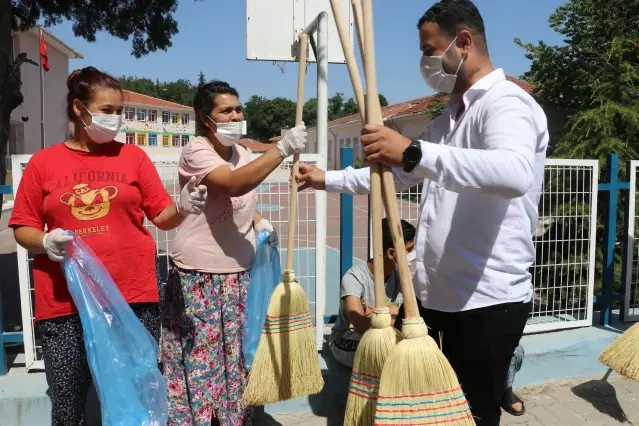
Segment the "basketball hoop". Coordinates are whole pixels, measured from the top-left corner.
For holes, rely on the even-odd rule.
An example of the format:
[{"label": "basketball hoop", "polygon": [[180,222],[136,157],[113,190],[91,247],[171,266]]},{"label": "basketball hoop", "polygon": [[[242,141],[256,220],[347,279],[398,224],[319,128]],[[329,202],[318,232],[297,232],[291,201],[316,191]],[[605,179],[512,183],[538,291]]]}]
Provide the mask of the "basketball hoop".
[{"label": "basketball hoop", "polygon": [[282,74],[286,73],[285,72],[285,68],[286,62],[282,61],[273,61],[273,65],[279,68]]}]

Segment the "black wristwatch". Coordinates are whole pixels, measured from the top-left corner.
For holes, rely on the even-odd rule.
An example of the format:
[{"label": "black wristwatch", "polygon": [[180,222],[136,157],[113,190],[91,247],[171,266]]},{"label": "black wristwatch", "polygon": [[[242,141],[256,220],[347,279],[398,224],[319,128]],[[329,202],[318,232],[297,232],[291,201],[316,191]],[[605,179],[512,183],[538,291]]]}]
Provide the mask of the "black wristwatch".
[{"label": "black wristwatch", "polygon": [[418,140],[412,140],[411,144],[407,147],[403,153],[403,170],[407,173],[411,173],[420,162],[422,157],[421,142]]}]

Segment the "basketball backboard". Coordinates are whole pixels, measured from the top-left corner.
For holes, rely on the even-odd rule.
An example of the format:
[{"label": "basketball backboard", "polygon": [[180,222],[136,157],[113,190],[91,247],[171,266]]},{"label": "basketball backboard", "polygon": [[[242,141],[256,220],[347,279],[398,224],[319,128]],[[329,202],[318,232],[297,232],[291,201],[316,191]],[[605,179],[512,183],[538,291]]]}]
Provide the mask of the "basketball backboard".
[{"label": "basketball backboard", "polygon": [[[329,0],[246,0],[247,60],[274,61],[296,61],[296,44],[299,35],[321,12],[326,11],[329,16],[328,43],[328,62],[333,63],[346,63]],[[351,7],[351,0],[340,0],[343,16],[347,21],[350,43],[353,43],[353,13]],[[317,61],[310,46],[308,61]]]}]

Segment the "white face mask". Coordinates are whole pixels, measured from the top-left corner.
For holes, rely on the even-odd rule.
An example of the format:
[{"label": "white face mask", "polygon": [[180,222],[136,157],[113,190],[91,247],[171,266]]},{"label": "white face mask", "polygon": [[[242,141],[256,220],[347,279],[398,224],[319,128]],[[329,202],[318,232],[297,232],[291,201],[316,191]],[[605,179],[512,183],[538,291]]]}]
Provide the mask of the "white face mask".
[{"label": "white face mask", "polygon": [[407,254],[407,262],[409,265],[410,266],[415,261],[416,257],[416,253],[414,250]]},{"label": "white face mask", "polygon": [[451,93],[454,89],[458,73],[464,61],[464,58],[461,59],[455,74],[450,74],[446,73],[443,67],[443,57],[448,51],[457,39],[457,36],[447,48],[442,56],[422,56],[420,63],[420,70],[423,77],[427,84],[434,90],[441,93]]},{"label": "white face mask", "polygon": [[122,115],[114,114],[92,114],[85,106],[85,110],[92,116],[92,122],[90,126],[87,126],[82,119],[85,129],[90,139],[94,142],[100,144],[107,143],[113,141],[119,132],[122,122]]},{"label": "white face mask", "polygon": [[246,121],[235,122],[231,122],[217,123],[211,118],[207,116],[208,119],[216,125],[217,129],[216,136],[221,143],[226,146],[231,146],[237,143],[240,139],[246,127]]}]

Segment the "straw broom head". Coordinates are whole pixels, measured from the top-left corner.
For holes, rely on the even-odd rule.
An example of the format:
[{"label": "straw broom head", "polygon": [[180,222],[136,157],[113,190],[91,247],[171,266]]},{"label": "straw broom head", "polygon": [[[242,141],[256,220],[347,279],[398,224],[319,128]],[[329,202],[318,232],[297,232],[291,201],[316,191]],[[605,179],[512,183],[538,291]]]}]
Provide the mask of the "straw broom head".
[{"label": "straw broom head", "polygon": [[277,286],[271,297],[263,330],[255,356],[244,398],[249,405],[259,406],[318,393],[322,390],[324,383],[319,364],[308,300],[302,287],[296,282],[292,271],[284,271],[284,281]]},{"label": "straw broom head", "polygon": [[475,424],[466,399],[455,374],[447,359],[438,348],[434,340],[430,336],[422,318],[405,319],[402,330],[405,339],[398,343],[387,359],[382,372],[376,414],[375,425],[426,425],[443,424],[455,426],[474,426]]},{"label": "straw broom head", "polygon": [[[294,246],[297,212],[297,185],[293,184],[290,189],[290,205],[286,270],[283,274],[283,282],[278,285],[272,294],[264,326],[255,356],[244,397],[248,404],[257,406],[318,393],[322,390],[324,383],[321,373],[314,336],[308,299],[302,287],[296,282],[293,270],[294,262]],[[308,37],[305,33],[299,38],[299,63],[296,112],[296,125],[302,124],[304,99],[304,83]],[[294,154],[291,175],[293,183],[299,168],[299,154]]]},{"label": "straw broom head", "polygon": [[633,380],[639,381],[639,322],[627,330],[616,339],[599,355],[598,359],[605,365],[616,372]]},{"label": "straw broom head", "polygon": [[400,333],[391,325],[392,319],[388,308],[377,309],[376,307],[371,318],[371,326],[363,336],[359,343],[354,361],[344,421],[344,426],[370,426],[374,425],[375,410],[381,373],[386,359],[401,338]]}]

